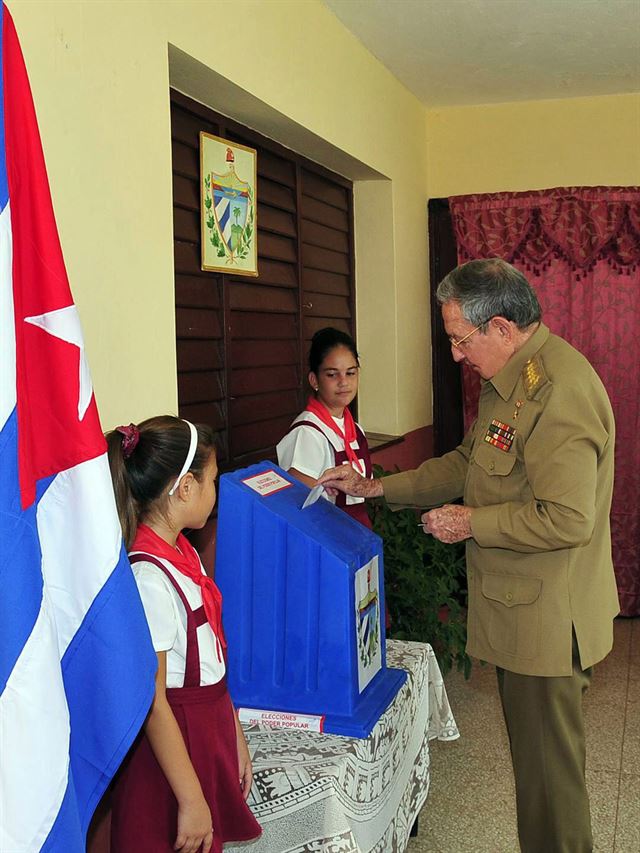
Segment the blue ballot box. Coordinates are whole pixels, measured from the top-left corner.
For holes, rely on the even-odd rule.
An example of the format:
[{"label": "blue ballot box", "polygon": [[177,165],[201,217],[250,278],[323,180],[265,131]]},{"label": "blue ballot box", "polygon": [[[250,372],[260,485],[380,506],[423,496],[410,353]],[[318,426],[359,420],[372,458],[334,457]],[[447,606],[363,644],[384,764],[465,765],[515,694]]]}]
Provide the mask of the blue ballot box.
[{"label": "blue ballot box", "polygon": [[405,671],[386,668],[382,542],[379,537],[323,498],[302,510],[309,489],[272,463],[266,462],[221,476],[216,549],[216,581],[223,594],[224,627],[228,641],[228,686],[235,705],[254,709],[313,715],[322,719],[324,731],[356,737],[366,737],[406,679]]}]

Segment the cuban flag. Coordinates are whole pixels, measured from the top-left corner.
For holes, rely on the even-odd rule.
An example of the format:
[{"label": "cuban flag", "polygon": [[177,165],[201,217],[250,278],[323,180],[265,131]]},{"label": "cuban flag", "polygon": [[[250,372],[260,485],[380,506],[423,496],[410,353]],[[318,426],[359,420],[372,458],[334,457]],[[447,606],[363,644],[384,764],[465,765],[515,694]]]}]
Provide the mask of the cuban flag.
[{"label": "cuban flag", "polygon": [[0,850],[4,853],[31,851],[84,852],[87,829],[95,807],[145,719],[153,694],[156,662],[144,614],[122,542],[101,429],[87,364],[78,314],[70,292],[56,227],[30,88],[14,26],[8,11],[0,5],[3,108],[0,112],[0,516]]}]

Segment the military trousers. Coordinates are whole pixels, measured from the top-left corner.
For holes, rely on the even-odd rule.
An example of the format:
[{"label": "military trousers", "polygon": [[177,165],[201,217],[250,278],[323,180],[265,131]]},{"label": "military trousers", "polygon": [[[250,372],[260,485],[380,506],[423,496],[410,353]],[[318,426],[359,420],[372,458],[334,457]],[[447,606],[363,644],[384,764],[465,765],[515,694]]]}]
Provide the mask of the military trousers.
[{"label": "military trousers", "polygon": [[509,738],[515,779],[518,833],[522,853],[591,853],[593,847],[589,803],[585,778],[585,744],[582,699],[591,679],[591,669],[583,671],[580,667],[577,643],[573,637],[573,675],[564,677],[545,677],[521,675],[496,667],[498,685]]}]

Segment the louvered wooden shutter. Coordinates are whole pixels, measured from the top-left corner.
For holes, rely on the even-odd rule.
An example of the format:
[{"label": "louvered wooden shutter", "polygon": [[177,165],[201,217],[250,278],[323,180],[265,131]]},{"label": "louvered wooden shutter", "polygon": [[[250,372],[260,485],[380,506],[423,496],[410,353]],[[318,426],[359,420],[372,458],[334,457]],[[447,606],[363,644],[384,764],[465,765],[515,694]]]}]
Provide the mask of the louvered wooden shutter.
[{"label": "louvered wooden shutter", "polygon": [[[189,420],[210,423],[219,434],[221,466],[226,470],[274,455],[274,447],[305,403],[308,341],[316,330],[330,324],[353,335],[352,184],[174,91],[171,96],[174,203],[174,239],[179,414]],[[199,178],[199,135],[200,129],[258,149],[258,278],[203,272],[200,267]]]},{"label": "louvered wooden shutter", "polygon": [[302,282],[303,332],[307,345],[316,330],[331,325],[353,335],[352,275],[353,270],[351,236],[352,232],[351,188],[332,183],[308,170],[301,169],[300,217],[302,240]]}]

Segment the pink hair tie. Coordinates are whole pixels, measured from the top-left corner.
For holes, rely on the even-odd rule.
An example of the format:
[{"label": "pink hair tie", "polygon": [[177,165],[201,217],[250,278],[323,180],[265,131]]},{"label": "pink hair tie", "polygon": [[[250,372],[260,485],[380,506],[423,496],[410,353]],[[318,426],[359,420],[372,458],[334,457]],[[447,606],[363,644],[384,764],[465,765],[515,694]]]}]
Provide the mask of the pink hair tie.
[{"label": "pink hair tie", "polygon": [[122,450],[124,459],[128,459],[132,454],[138,443],[140,435],[139,428],[134,424],[132,423],[127,426],[120,426],[116,427],[116,431],[122,434],[123,437],[121,441]]}]

